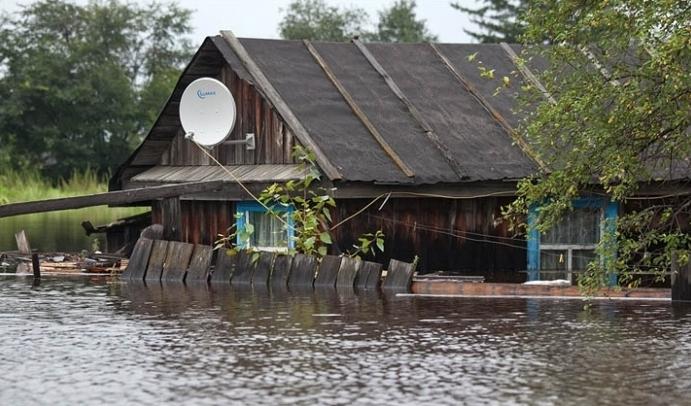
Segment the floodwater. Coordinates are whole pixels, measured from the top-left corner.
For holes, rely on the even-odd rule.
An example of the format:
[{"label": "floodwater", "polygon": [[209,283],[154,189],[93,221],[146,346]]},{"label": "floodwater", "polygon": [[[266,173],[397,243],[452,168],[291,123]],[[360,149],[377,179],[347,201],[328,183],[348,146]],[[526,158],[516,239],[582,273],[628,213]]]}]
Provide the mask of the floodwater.
[{"label": "floodwater", "polygon": [[88,220],[95,226],[109,223],[120,218],[126,217],[145,212],[148,209],[138,208],[110,208],[102,206],[98,207],[23,215],[4,218],[0,218],[0,252],[17,250],[14,234],[23,229],[27,234],[31,247],[42,252],[79,252],[83,250],[91,251],[97,249],[104,249],[105,234],[94,234],[88,237],[81,225],[82,221]]},{"label": "floodwater", "polygon": [[178,285],[148,287],[94,278],[45,278],[35,287],[30,278],[4,277],[0,281],[0,405],[53,404],[334,404],[354,405],[463,404],[611,405],[688,404],[691,394],[691,309],[664,302],[597,302],[586,312],[580,300],[443,298],[340,294],[334,292],[298,293],[224,289]]}]

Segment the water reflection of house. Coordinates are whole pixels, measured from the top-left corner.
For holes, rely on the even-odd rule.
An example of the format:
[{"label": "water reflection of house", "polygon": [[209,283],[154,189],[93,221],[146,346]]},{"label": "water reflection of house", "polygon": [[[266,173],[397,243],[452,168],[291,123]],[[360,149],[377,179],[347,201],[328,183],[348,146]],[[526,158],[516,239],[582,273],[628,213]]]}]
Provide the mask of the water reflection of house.
[{"label": "water reflection of house", "polygon": [[[209,244],[235,221],[236,211],[255,224],[254,245],[271,246],[288,238],[280,228],[217,166],[183,135],[178,115],[179,100],[184,87],[198,77],[215,77],[227,84],[237,103],[238,118],[230,140],[243,140],[248,132],[256,135],[256,149],[225,143],[210,151],[254,192],[270,184],[298,177],[300,173],[291,156],[291,147],[300,144],[316,151],[325,186],[334,187],[338,205],[335,222],[356,212],[377,196],[392,193],[334,232],[336,246],[346,250],[360,233],[380,228],[386,233],[386,253],[376,259],[385,263],[390,256],[406,261],[420,255],[421,271],[450,270],[486,277],[487,281],[520,281],[526,279],[525,269],[571,269],[593,254],[593,246],[600,237],[603,219],[617,215],[617,207],[599,199],[584,200],[562,226],[547,236],[532,235],[529,242],[520,236],[514,238],[501,218],[500,207],[512,201],[517,180],[535,172],[538,167],[512,135],[511,128],[518,124],[513,111],[520,79],[495,98],[497,83],[481,77],[477,59],[494,68],[496,77],[509,76],[516,68],[510,55],[519,49],[500,45],[313,43],[297,41],[242,39],[236,43],[220,36],[207,38],[192,59],[146,139],[111,179],[110,190],[175,183],[224,179],[228,181],[221,191],[152,202],[153,221],[176,224],[180,240]],[[467,57],[477,53],[474,63]]]}]

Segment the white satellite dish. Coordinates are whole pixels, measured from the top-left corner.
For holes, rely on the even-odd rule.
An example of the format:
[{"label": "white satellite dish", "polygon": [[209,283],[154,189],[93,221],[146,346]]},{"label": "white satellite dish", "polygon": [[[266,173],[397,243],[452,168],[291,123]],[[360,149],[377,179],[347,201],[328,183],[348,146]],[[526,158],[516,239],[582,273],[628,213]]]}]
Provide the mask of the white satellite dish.
[{"label": "white satellite dish", "polygon": [[189,84],[182,94],[179,110],[180,120],[187,137],[192,137],[197,143],[206,147],[212,147],[221,143],[229,136],[234,126],[236,117],[236,107],[234,99],[231,93],[223,83],[213,78],[199,78]]}]

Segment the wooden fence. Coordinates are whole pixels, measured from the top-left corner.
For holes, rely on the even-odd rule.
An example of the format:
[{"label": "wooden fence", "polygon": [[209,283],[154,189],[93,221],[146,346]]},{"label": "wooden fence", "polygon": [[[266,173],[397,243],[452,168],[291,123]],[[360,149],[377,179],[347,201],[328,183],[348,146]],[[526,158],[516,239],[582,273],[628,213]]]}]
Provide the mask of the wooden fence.
[{"label": "wooden fence", "polygon": [[230,257],[225,250],[214,251],[210,246],[173,241],[155,240],[140,238],[135,245],[126,270],[122,275],[122,279],[150,283],[167,282],[193,284],[197,283],[228,284],[235,286],[287,287],[291,289],[345,289],[399,291],[408,292],[411,286],[415,265],[395,260],[391,260],[385,277],[382,282],[383,264],[346,257],[328,255],[320,260],[316,257],[299,254],[292,256],[285,254],[269,252],[261,252],[257,261],[251,261],[251,253],[244,251]]}]

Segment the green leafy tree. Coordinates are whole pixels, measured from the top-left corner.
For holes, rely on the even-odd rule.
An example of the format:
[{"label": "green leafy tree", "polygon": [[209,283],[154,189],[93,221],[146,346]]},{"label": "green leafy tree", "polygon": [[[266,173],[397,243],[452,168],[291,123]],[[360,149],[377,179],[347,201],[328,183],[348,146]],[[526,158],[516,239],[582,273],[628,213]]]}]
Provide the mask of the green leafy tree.
[{"label": "green leafy tree", "polygon": [[482,43],[497,43],[501,42],[518,43],[520,39],[520,35],[524,32],[525,26],[520,17],[522,13],[526,10],[528,2],[523,0],[481,0],[482,6],[475,8],[467,7],[458,2],[450,4],[452,7],[462,12],[467,14],[471,17],[471,21],[479,27],[479,31],[464,29],[464,32],[468,34],[476,40]]},{"label": "green leafy tree", "polygon": [[367,39],[384,42],[433,42],[437,41],[437,37],[429,32],[426,26],[425,20],[418,20],[415,12],[416,2],[412,0],[398,0],[389,8],[379,12],[379,20],[376,33],[371,35]]},{"label": "green leafy tree", "polygon": [[[519,183],[519,197],[507,213],[524,216],[530,206],[539,204],[538,229],[546,230],[571,209],[572,199],[592,193],[603,195],[629,209],[618,221],[616,234],[604,239],[601,252],[611,252],[610,247],[616,247],[618,255],[604,262],[591,264],[588,273],[578,281],[588,291],[603,286],[608,272],[617,272],[622,282],[632,282],[636,271],[657,272],[661,275],[668,270],[674,252],[685,263],[691,249],[691,186],[688,181],[672,184],[671,191],[665,198],[640,198],[641,188],[657,185],[674,175],[691,175],[691,41],[691,8],[686,1],[611,0],[606,2],[566,2],[554,0],[535,0],[525,14],[527,44],[539,44],[545,37],[555,46],[529,46],[524,59],[526,63],[537,54],[550,62],[550,67],[539,76],[552,101],[543,101],[531,114],[522,131],[527,140],[535,147],[550,171]],[[529,88],[536,97],[545,100],[537,89]]]},{"label": "green leafy tree", "polygon": [[281,37],[285,39],[299,40],[303,39],[344,42],[349,40],[354,36],[364,33],[363,26],[368,22],[368,15],[363,9],[355,8],[340,8],[333,6],[329,6],[322,0],[294,0],[289,5],[282,20],[279,24],[279,32]]},{"label": "green leafy tree", "polygon": [[115,0],[104,2],[91,2],[84,5],[66,0],[39,0],[0,20],[0,166],[13,169],[38,168],[53,178],[66,177],[72,172],[90,167],[105,173],[123,162],[150,126],[173,86],[183,64],[189,60],[190,45],[182,37],[190,31],[189,22],[190,12],[174,4],[153,3],[147,6],[140,6]]}]

